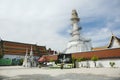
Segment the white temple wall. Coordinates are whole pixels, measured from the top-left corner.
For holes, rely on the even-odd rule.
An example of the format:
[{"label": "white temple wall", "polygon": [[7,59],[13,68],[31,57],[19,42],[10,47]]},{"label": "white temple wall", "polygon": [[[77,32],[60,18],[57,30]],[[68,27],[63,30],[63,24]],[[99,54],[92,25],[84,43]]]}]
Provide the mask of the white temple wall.
[{"label": "white temple wall", "polygon": [[[111,67],[110,64],[110,62],[115,62],[114,68],[115,67],[120,67],[120,59],[103,59],[105,60],[100,60],[96,61],[96,67]],[[81,61],[83,62],[79,62],[79,67],[95,67],[94,64],[94,62],[92,61]]]},{"label": "white temple wall", "polygon": [[11,59],[18,58],[16,59],[24,58],[24,56],[20,55],[10,55],[6,54],[8,55],[5,54],[3,58],[7,58]]},{"label": "white temple wall", "polygon": [[[11,55],[5,54],[3,58],[15,59],[14,58],[20,59],[25,57],[25,55]],[[37,56],[33,56],[37,59],[40,57]]]}]

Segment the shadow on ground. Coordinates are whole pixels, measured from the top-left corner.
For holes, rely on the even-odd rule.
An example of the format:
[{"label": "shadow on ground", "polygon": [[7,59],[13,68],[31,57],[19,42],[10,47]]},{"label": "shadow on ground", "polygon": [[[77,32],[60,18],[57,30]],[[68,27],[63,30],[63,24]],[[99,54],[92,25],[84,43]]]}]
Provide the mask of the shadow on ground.
[{"label": "shadow on ground", "polygon": [[0,80],[120,80],[120,76],[119,78],[110,77],[102,76],[94,75],[86,74],[82,74],[68,73],[69,74],[64,74],[56,76],[52,76],[48,75],[44,74],[46,75],[41,74],[27,75],[23,75],[12,77],[10,77],[0,76]]},{"label": "shadow on ground", "polygon": [[3,80],[8,78],[10,77],[0,76],[0,80]]},{"label": "shadow on ground", "polygon": [[70,74],[60,75],[58,76],[62,76],[60,78],[60,80],[120,80],[120,77],[114,78],[116,77],[110,77],[97,75],[86,74],[82,74],[72,73],[68,73]]}]

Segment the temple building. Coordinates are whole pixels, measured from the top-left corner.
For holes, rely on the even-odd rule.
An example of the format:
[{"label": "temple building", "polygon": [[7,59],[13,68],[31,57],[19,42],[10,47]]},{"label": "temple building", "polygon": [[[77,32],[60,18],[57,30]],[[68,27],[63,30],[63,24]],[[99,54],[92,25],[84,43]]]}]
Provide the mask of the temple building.
[{"label": "temple building", "polygon": [[115,48],[120,48],[120,38],[116,37],[112,32],[112,35],[108,45],[100,47],[92,48],[93,51],[100,50],[110,49]]},{"label": "temple building", "polygon": [[81,35],[80,30],[83,28],[79,27],[78,23],[80,20],[80,18],[79,18],[77,13],[76,10],[72,10],[72,15],[71,19],[72,23],[72,30],[70,34],[71,34],[71,39],[68,43],[67,47],[64,52],[67,54],[77,52],[82,52],[91,51],[92,47],[91,46],[91,41],[92,40],[88,39],[85,38]]},{"label": "temple building", "polygon": [[45,46],[38,46],[37,44],[33,44],[23,43],[10,41],[2,40],[0,40],[0,55],[3,55],[3,58],[7,58],[11,59],[18,58],[24,58],[24,57],[26,53],[26,49],[28,49],[28,54],[30,54],[31,48],[32,46],[33,56],[34,54],[35,58],[39,58],[40,56],[49,54],[48,51]]},{"label": "temple building", "polygon": [[[110,38],[109,44],[101,47],[93,47],[90,45],[91,43],[89,39],[87,39],[83,38],[79,32],[81,29],[82,28],[78,26],[79,19],[80,20],[76,11],[77,10],[73,10],[72,13],[72,19],[71,17],[72,22],[72,26],[71,39],[68,44],[68,45],[63,54],[67,55],[71,55],[72,59],[75,59],[76,60],[76,66],[79,67],[88,67],[86,68],[91,67],[111,67],[111,64],[114,64],[114,67],[120,67],[120,38],[119,38],[113,34],[111,36],[111,40]],[[48,62],[52,59],[54,61],[60,60],[59,59],[59,54],[57,55],[44,55],[38,60],[41,61]],[[82,59],[80,58],[85,59],[78,62],[77,61],[77,60]],[[95,57],[96,59],[94,62]],[[96,65],[95,63],[96,61]]]},{"label": "temple building", "polygon": [[[76,63],[77,67],[88,67],[86,68],[90,67],[111,67],[110,63],[114,63],[114,67],[120,67],[120,38],[116,37],[117,36],[112,35],[110,41],[110,43],[106,46],[102,47],[92,48],[92,51],[82,52],[78,52],[70,53],[72,58],[76,59],[77,60],[81,59],[79,58],[84,58],[84,60]],[[51,59],[55,61],[59,60],[58,59],[58,55],[44,55],[39,59],[43,58],[41,59],[44,59],[45,62],[49,62]],[[94,64],[94,60],[93,62],[92,59],[94,57],[96,57],[98,60],[95,61],[96,62],[96,66]]]}]

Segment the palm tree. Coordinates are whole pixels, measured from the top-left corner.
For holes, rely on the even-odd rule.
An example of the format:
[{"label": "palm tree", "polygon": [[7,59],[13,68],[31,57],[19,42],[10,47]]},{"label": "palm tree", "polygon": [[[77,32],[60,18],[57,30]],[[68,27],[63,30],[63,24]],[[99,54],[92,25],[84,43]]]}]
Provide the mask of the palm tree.
[{"label": "palm tree", "polygon": [[93,56],[91,59],[94,63],[95,68],[96,66],[96,62],[98,59],[98,57],[97,56]]}]

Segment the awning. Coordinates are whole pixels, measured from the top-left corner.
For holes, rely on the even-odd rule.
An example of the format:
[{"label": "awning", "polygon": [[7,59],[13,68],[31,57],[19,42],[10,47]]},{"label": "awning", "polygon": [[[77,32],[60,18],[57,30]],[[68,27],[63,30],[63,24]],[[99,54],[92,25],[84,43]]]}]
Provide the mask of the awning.
[{"label": "awning", "polygon": [[41,59],[40,57],[38,61],[41,62],[45,62],[46,61],[45,57],[41,57]]}]

